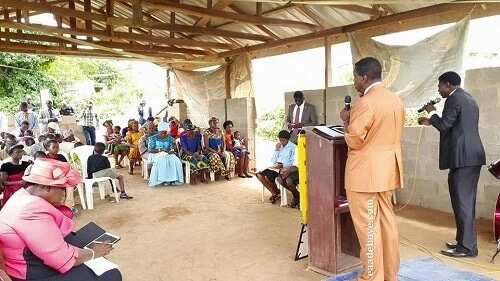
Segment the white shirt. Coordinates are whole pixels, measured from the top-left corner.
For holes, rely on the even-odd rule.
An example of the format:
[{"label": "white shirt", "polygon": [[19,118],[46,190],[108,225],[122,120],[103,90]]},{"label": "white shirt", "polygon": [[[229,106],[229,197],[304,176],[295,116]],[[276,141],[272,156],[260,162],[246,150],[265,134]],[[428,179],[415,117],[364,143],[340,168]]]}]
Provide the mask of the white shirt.
[{"label": "white shirt", "polygon": [[375,82],[366,88],[363,94],[363,96],[367,94],[369,91],[370,90],[374,87],[383,83],[380,81],[377,82]]},{"label": "white shirt", "polygon": [[[437,114],[436,110],[432,110],[434,111],[429,112],[428,117],[429,115],[429,118],[436,114]],[[452,96],[454,93],[458,88],[456,88],[456,89],[452,91],[448,97]]]},{"label": "white shirt", "polygon": [[300,123],[302,119],[302,115],[304,107],[305,102],[301,102],[303,103],[300,106],[296,105],[295,105],[292,118],[292,123],[295,123],[295,118],[297,109],[301,110],[299,112],[299,123]]}]

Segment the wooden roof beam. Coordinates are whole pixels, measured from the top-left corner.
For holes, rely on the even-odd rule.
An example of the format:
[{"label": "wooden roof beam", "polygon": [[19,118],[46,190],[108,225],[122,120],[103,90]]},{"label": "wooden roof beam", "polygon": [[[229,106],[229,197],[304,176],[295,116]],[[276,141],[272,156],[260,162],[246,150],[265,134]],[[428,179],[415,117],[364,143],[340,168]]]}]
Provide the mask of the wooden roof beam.
[{"label": "wooden roof beam", "polygon": [[[318,26],[308,23],[297,21],[273,18],[250,15],[245,15],[221,11],[195,6],[175,3],[164,0],[143,0],[144,7],[160,9],[178,12],[202,17],[205,16],[212,18],[216,18],[230,20],[243,23],[252,24],[286,26],[286,27],[312,30],[314,31],[318,29]],[[131,1],[139,1],[137,0],[128,0]]]},{"label": "wooden roof beam", "polygon": [[[233,1],[234,0],[218,0],[216,4],[212,7],[209,9],[218,10],[223,10],[230,5]],[[206,16],[202,16],[194,25],[195,26],[203,26],[201,27],[207,26],[210,20],[210,17]]]},{"label": "wooden roof beam", "polygon": [[137,28],[156,29],[178,32],[183,32],[207,35],[211,35],[224,37],[244,39],[258,41],[269,41],[273,39],[263,35],[222,30],[214,28],[202,27],[197,27],[159,22],[146,21],[141,24],[134,24],[132,20],[126,18],[109,16],[103,13],[92,13],[64,8],[51,6],[32,2],[26,2],[18,0],[2,0],[2,3],[7,6],[22,9],[37,11],[45,13],[51,13],[59,16],[80,18],[86,20],[90,20],[104,22],[108,25],[133,27]]},{"label": "wooden roof beam", "polygon": [[[94,30],[91,32],[79,29],[74,30],[66,28],[60,28],[35,24],[31,24],[29,25],[23,25],[23,29],[34,31],[40,31],[52,33],[70,34],[76,36],[92,36],[104,40],[118,39],[131,40],[143,42],[149,42],[166,44],[171,45],[189,46],[194,47],[224,49],[231,49],[230,45],[221,43],[213,42],[198,41],[185,39],[173,38],[169,38],[124,32],[119,32],[115,31],[113,36],[109,36],[105,31],[98,30]],[[8,21],[0,20],[0,26],[11,28],[19,28],[18,24]]]},{"label": "wooden roof beam", "polygon": [[[295,51],[311,48],[319,47],[324,45],[324,37],[330,36],[335,38],[331,43],[337,43],[346,42],[346,33],[362,30],[366,30],[372,36],[376,36],[418,28],[433,26],[458,21],[464,17],[473,10],[472,14],[472,18],[491,16],[500,14],[500,3],[494,3],[483,4],[481,8],[474,9],[475,4],[458,4],[446,3],[386,16],[382,17],[377,20],[369,20],[341,27],[336,27],[324,30],[319,32],[307,34],[242,48],[235,50],[219,53],[219,57],[223,58],[230,57],[243,53],[264,53],[260,57],[285,53],[287,51],[276,52],[271,49],[292,49]],[[299,43],[307,47],[296,48]]]}]

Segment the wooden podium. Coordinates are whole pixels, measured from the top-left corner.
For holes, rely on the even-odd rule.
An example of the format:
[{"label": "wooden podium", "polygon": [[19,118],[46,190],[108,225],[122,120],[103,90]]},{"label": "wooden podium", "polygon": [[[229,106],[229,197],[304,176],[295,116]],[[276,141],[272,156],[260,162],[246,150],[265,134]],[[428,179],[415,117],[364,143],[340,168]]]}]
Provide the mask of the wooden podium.
[{"label": "wooden podium", "polygon": [[347,156],[347,146],[343,136],[334,137],[324,134],[320,134],[316,129],[306,129],[307,147],[307,156],[309,216],[308,221],[309,247],[309,268],[320,273],[332,275],[354,268],[360,264],[359,255],[360,248],[347,203],[336,207],[339,196],[346,197],[344,182],[344,175]]}]

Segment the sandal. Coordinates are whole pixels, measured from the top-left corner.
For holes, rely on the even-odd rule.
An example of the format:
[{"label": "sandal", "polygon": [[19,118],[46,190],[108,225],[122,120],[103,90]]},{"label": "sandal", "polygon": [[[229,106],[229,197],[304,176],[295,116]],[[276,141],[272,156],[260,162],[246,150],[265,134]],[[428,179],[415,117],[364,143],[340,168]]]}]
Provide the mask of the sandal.
[{"label": "sandal", "polygon": [[134,199],[132,198],[134,197],[130,196],[124,192],[123,191],[120,195],[120,199],[128,199],[126,200]]},{"label": "sandal", "polygon": [[251,178],[254,177],[248,174],[243,175],[247,178]]},{"label": "sandal", "polygon": [[272,204],[273,204],[277,203],[275,202],[281,199],[281,195],[279,194],[275,194],[277,195],[273,195],[271,200],[270,200]]}]

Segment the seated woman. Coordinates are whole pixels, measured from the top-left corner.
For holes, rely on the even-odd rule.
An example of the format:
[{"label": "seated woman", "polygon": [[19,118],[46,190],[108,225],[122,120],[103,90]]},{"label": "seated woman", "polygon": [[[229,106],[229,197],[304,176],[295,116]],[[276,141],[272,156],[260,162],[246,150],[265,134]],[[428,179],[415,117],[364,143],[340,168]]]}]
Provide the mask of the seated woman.
[{"label": "seated woman", "polygon": [[[219,128],[219,121],[216,117],[212,117],[209,121],[209,128],[205,131],[204,136],[204,140],[205,152],[209,158],[209,165],[211,170],[215,173],[220,173],[226,180],[230,180],[230,173],[234,171],[235,163],[235,159],[233,154],[225,149],[225,143],[220,129]],[[227,166],[223,164],[227,162]]]},{"label": "seated woman", "polygon": [[3,190],[3,194],[2,205],[4,205],[15,192],[24,187],[24,183],[22,179],[25,171],[31,164],[31,162],[21,161],[24,154],[24,146],[21,144],[15,144],[8,149],[8,153],[10,157],[10,161],[3,163],[0,168],[0,185]]},{"label": "seated woman", "polygon": [[122,281],[121,273],[115,268],[97,277],[83,262],[108,255],[113,247],[106,244],[96,244],[88,249],[79,248],[67,243],[64,238],[70,234],[75,225],[66,207],[60,207],[64,200],[66,187],[78,185],[81,180],[79,172],[71,169],[69,164],[51,159],[37,159],[22,179],[29,185],[26,189],[21,189],[15,193],[0,212],[0,243],[3,249],[7,274],[15,281]]},{"label": "seated woman", "polygon": [[113,131],[114,129],[114,133],[111,135],[111,139],[110,142],[112,146],[112,153],[114,157],[115,163],[115,168],[123,168],[122,164],[123,160],[129,153],[129,147],[124,138],[121,136],[120,131],[121,130],[120,126],[114,126]]},{"label": "seated woman", "polygon": [[208,164],[208,159],[202,152],[202,148],[201,143],[202,137],[199,131],[195,129],[195,128],[190,119],[186,119],[183,123],[184,131],[180,136],[181,150],[181,159],[190,163],[191,171],[194,175],[199,175],[202,182],[208,182],[209,175]]},{"label": "seated woman", "polygon": [[113,139],[114,129],[112,120],[107,120],[102,124],[105,128],[105,130],[103,136],[104,142],[106,145],[106,154],[112,154],[113,152]]},{"label": "seated woman", "polygon": [[278,133],[279,142],[276,145],[276,147],[271,160],[272,164],[270,167],[256,174],[258,180],[271,192],[272,196],[269,198],[270,202],[274,204],[276,201],[280,199],[280,194],[279,190],[276,185],[275,181],[278,176],[283,168],[288,168],[294,165],[295,157],[295,153],[296,145],[289,141],[290,137],[290,132],[283,130]]},{"label": "seated woman", "polygon": [[[241,135],[237,140],[234,135],[232,130],[234,126],[233,121],[228,120],[223,123],[224,133],[225,146],[227,151],[232,152],[236,160],[236,170],[240,178],[249,178],[253,177],[248,174],[249,157],[245,148],[244,152],[241,148],[242,144],[241,143]],[[235,147],[236,143],[238,143],[238,147]]]},{"label": "seated woman", "polygon": [[148,178],[151,171],[152,164],[148,162],[149,157],[148,146],[148,144],[149,138],[157,133],[155,124],[147,121],[141,129],[142,130],[144,131],[144,135],[141,138],[139,142],[139,150],[142,160],[143,165],[147,165],[147,176]]},{"label": "seated woman", "polygon": [[134,166],[138,163],[142,161],[142,159],[139,150],[139,142],[142,136],[143,136],[143,132],[139,130],[139,122],[133,119],[130,123],[131,126],[127,132],[125,139],[126,139],[129,145],[129,149],[128,156],[130,162],[129,169],[129,174],[131,175],[133,174]]},{"label": "seated woman", "polygon": [[161,184],[166,185],[180,185],[184,183],[182,164],[180,159],[175,154],[175,139],[168,135],[168,123],[163,122],[158,125],[159,133],[149,138],[148,145],[148,152],[150,153],[148,162],[152,163],[152,167],[149,182],[149,186],[152,187],[157,186]]}]

